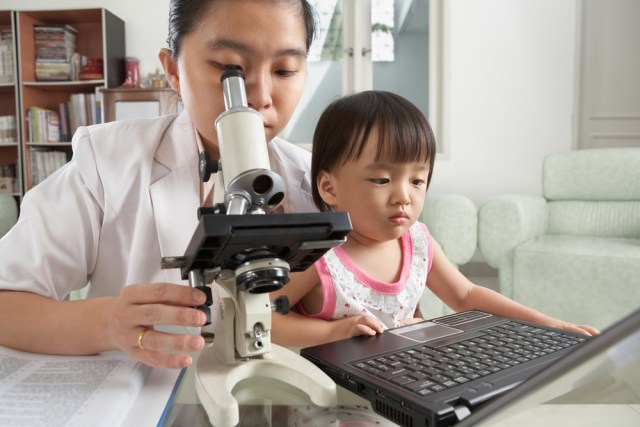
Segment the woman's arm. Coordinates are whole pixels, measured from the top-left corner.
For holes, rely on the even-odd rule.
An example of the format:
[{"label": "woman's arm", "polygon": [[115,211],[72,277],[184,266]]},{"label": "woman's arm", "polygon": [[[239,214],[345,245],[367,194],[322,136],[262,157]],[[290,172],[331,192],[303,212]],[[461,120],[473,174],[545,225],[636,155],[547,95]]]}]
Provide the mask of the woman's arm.
[{"label": "woman's arm", "polygon": [[439,245],[433,239],[433,260],[427,283],[428,287],[451,308],[456,311],[462,311],[476,309],[509,318],[522,320],[549,326],[573,332],[594,335],[599,334],[598,330],[590,326],[582,325],[577,325],[550,317],[514,301],[499,293],[485,287],[474,284],[455,268],[447,259]]},{"label": "woman's arm", "polygon": [[[202,326],[205,322],[204,313],[190,307],[203,305],[205,297],[203,293],[182,285],[160,284],[126,286],[118,297],[91,298],[79,301],[58,301],[32,293],[17,291],[0,291],[0,345],[28,352],[68,355],[87,355],[120,348],[134,359],[154,367],[181,368],[191,364],[191,355],[174,353],[200,350],[204,345],[204,339],[198,335],[164,333],[152,329],[154,325]],[[146,328],[150,330],[144,334],[143,342],[144,350],[138,347],[138,335]]]}]

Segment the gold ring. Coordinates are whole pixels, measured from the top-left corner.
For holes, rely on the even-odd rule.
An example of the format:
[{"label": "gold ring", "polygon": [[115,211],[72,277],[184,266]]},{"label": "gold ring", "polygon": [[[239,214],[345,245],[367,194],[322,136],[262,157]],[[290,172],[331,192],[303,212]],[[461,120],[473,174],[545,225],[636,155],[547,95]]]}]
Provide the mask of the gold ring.
[{"label": "gold ring", "polygon": [[142,343],[142,340],[146,332],[150,331],[149,330],[148,328],[143,328],[139,334],[138,335],[137,341],[138,345],[141,350],[145,350],[145,349]]}]

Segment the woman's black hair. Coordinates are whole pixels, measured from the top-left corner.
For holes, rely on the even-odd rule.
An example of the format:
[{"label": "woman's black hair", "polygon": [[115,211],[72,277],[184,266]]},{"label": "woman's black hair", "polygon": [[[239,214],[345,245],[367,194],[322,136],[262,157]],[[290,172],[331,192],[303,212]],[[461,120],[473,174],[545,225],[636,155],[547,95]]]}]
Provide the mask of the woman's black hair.
[{"label": "woman's black hair", "polygon": [[431,179],[436,152],[435,137],[424,115],[413,103],[399,95],[384,91],[365,91],[337,99],[326,108],[320,117],[313,137],[312,160],[312,193],[315,204],[321,211],[330,211],[331,207],[322,200],[317,187],[317,178],[321,171],[333,171],[339,166],[350,160],[358,160],[372,134],[376,137],[377,149],[376,160],[381,159],[391,162],[429,162],[427,188]]},{"label": "woman's black hair", "polygon": [[[217,2],[223,0],[170,0],[167,43],[172,57],[177,58],[180,52],[182,41],[195,27],[210,8]],[[262,0],[265,1],[285,1],[289,3],[300,5],[300,11],[304,19],[306,34],[306,48],[308,52],[315,36],[316,28],[316,19],[315,10],[307,0]]]}]

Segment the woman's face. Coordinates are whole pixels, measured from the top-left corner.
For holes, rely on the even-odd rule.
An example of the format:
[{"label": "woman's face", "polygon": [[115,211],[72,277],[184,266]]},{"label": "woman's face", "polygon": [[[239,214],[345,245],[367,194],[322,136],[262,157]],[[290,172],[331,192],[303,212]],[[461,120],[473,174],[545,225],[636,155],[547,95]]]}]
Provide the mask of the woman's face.
[{"label": "woman's face", "polygon": [[190,33],[183,38],[178,59],[172,59],[166,49],[161,52],[160,56],[172,87],[179,92],[185,108],[213,158],[220,157],[214,121],[224,110],[223,92],[220,80],[225,66],[234,65],[244,71],[248,105],[262,114],[267,142],[277,136],[287,124],[302,94],[306,77],[306,37],[304,19],[298,8],[286,2],[271,2],[248,0],[217,1]]}]

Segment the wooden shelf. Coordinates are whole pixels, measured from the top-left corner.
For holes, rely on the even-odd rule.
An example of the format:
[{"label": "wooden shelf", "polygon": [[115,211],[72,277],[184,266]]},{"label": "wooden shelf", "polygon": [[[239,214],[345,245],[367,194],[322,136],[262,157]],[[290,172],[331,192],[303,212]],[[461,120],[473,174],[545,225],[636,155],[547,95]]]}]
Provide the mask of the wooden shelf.
[{"label": "wooden shelf", "polygon": [[[23,172],[24,193],[33,187],[31,157],[31,152],[46,149],[71,152],[71,142],[52,142],[32,143],[28,142],[28,133],[27,112],[31,107],[35,107],[58,111],[61,103],[68,102],[72,94],[94,94],[102,87],[116,87],[122,84],[124,80],[125,39],[124,22],[104,8],[53,10],[19,10],[14,12],[17,46],[19,61],[18,72],[19,84],[17,85],[20,103],[19,107],[20,147],[21,164]],[[71,25],[76,31],[75,51],[84,56],[102,59],[104,79],[81,81],[37,81],[35,70],[35,46],[34,25]]]},{"label": "wooden shelf", "polygon": [[35,82],[22,82],[23,86],[35,87],[43,89],[52,88],[68,88],[75,91],[104,85],[106,80],[87,80],[85,81],[79,81],[45,82],[41,81]]},{"label": "wooden shelf", "polygon": [[35,143],[33,142],[29,142],[26,146],[33,147],[38,147],[55,148],[59,147],[61,148],[66,147],[70,147],[71,146],[71,142],[39,142]]},{"label": "wooden shelf", "polygon": [[[12,31],[14,42],[14,59],[13,82],[8,82],[4,81],[0,83],[0,116],[15,116],[18,128],[16,130],[16,138],[20,140],[19,118],[17,66],[17,55],[15,49],[16,32],[15,15],[13,11],[0,11],[0,29]],[[18,142],[14,143],[0,143],[0,168],[15,165],[16,178],[18,185],[18,191],[9,193],[13,195],[20,204],[23,189],[21,148]]]},{"label": "wooden shelf", "polygon": [[116,115],[116,108],[118,103],[157,102],[159,115],[173,114],[179,112],[180,102],[178,96],[172,88],[115,88],[113,89],[102,89],[104,110],[103,113],[104,122],[109,122],[119,119]]}]

